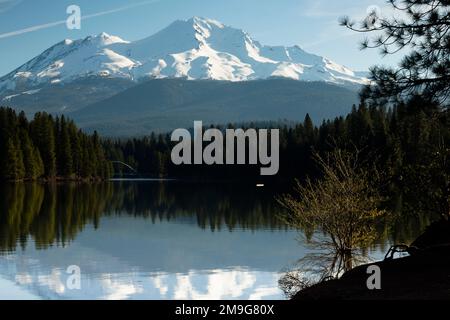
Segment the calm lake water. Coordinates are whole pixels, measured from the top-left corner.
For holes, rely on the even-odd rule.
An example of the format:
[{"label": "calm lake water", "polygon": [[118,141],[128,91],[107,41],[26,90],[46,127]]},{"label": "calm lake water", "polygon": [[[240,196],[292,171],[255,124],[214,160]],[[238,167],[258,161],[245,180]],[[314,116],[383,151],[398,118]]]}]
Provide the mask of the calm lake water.
[{"label": "calm lake water", "polygon": [[[174,181],[115,181],[101,184],[65,184],[51,185],[29,184],[10,184],[0,186],[0,299],[285,299],[277,284],[283,271],[308,252],[305,246],[298,242],[298,232],[287,228],[277,217],[280,209],[274,200],[275,193],[268,188],[257,188],[252,184],[204,184]],[[81,290],[68,289],[67,282],[70,275],[66,269],[72,265],[79,266],[81,273]],[[373,258],[380,258],[395,239],[386,238],[368,252]]]}]

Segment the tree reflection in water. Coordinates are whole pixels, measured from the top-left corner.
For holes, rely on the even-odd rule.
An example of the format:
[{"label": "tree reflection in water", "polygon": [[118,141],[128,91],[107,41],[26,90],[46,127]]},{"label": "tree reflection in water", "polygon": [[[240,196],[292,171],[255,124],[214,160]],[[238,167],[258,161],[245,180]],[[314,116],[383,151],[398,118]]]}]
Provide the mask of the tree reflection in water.
[{"label": "tree reflection in water", "polygon": [[403,243],[410,244],[437,216],[431,212],[417,211],[412,214],[403,210],[403,205],[401,196],[395,195],[392,203],[396,206],[389,216],[385,217],[376,223],[376,238],[372,244],[356,247],[351,250],[337,250],[335,246],[330,245],[330,241],[325,234],[316,231],[313,235],[305,236],[306,232],[300,232],[299,242],[309,248],[310,252],[300,259],[294,264],[285,268],[282,276],[279,281],[279,285],[287,297],[290,298],[299,291],[319,282],[325,281],[331,278],[337,278],[347,271],[359,265],[368,263],[374,260],[369,253],[377,250],[382,252],[386,252],[391,244]]},{"label": "tree reflection in water", "polygon": [[64,246],[76,237],[86,224],[93,224],[96,228],[100,227],[102,216],[123,215],[130,215],[148,218],[155,222],[159,220],[171,221],[177,219],[191,219],[202,229],[220,230],[224,228],[231,231],[237,228],[253,230],[260,229],[288,229],[278,218],[273,191],[257,189],[253,185],[238,187],[233,184],[201,184],[182,182],[121,181],[90,184],[65,183],[57,184],[20,183],[0,184],[0,251],[14,251],[18,245],[25,247],[29,237],[33,238],[38,249],[44,249],[52,245]]},{"label": "tree reflection in water", "polygon": [[[51,246],[65,246],[71,243],[88,223],[101,229],[102,217],[128,215],[150,219],[154,222],[180,220],[186,219],[197,224],[199,228],[213,231],[242,229],[251,230],[265,229],[274,230],[285,230],[290,229],[279,218],[280,208],[274,200],[274,196],[285,191],[278,189],[256,188],[252,185],[238,187],[234,184],[210,184],[175,182],[149,182],[124,181],[90,184],[65,183],[55,184],[23,183],[0,184],[0,254],[14,251],[19,247],[25,248],[31,238],[37,249],[45,249]],[[292,266],[280,282],[281,287],[297,287],[301,284],[290,281],[289,276],[297,272],[301,275],[314,275],[313,279],[320,280],[328,276],[342,273],[347,268],[365,261],[368,251],[377,248],[385,252],[390,243],[407,243],[422,231],[430,222],[431,216],[423,214],[413,216],[405,214],[395,214],[384,219],[376,226],[377,238],[376,244],[363,248],[357,252],[339,254],[319,245],[310,247],[311,253]],[[402,206],[402,198],[400,196],[392,201],[400,213]],[[317,240],[322,240],[324,236],[316,232]]]}]

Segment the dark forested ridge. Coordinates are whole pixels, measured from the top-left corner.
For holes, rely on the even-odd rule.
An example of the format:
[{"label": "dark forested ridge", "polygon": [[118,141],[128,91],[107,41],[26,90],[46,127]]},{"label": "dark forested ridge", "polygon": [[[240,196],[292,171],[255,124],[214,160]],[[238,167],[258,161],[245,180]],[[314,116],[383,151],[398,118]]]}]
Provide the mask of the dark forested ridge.
[{"label": "dark forested ridge", "polygon": [[[311,117],[307,114],[303,122],[268,122],[248,123],[240,125],[214,126],[222,130],[229,128],[280,128],[280,167],[279,176],[300,178],[314,173],[314,161],[311,157],[312,151],[325,152],[337,147],[341,148],[362,150],[363,154],[371,157],[385,169],[392,173],[411,165],[416,165],[430,163],[430,158],[444,146],[448,146],[450,130],[448,113],[440,109],[438,105],[421,100],[419,96],[406,103],[400,103],[388,110],[378,107],[369,107],[364,104],[354,107],[348,115],[325,121],[319,126],[315,126]],[[253,177],[259,174],[259,165],[250,166],[242,165],[186,165],[176,166],[171,164],[170,155],[172,147],[178,142],[170,142],[170,134],[153,134],[147,137],[127,139],[103,139],[104,146],[109,158],[126,162],[136,169],[141,174],[157,176],[233,177]]]},{"label": "dark forested ridge", "polygon": [[[437,184],[444,178],[441,173],[449,169],[442,160],[442,154],[448,153],[450,120],[448,114],[436,104],[424,101],[418,96],[405,103],[399,103],[390,109],[363,105],[355,106],[347,116],[325,121],[316,127],[308,114],[302,123],[289,123],[263,122],[244,125],[227,125],[226,128],[253,128],[257,127],[280,128],[280,170],[275,178],[288,180],[318,175],[312,156],[313,152],[324,153],[334,148],[361,150],[365,158],[373,162],[387,176],[401,184],[402,188],[413,190],[417,183]],[[130,171],[123,165],[114,166],[114,175],[137,174],[141,176],[159,177],[219,179],[247,178],[260,180],[260,165],[173,165],[170,155],[175,142],[170,142],[170,134],[152,134],[148,137],[128,139],[101,139],[97,134],[87,135],[80,131],[73,122],[63,117],[53,117],[45,113],[38,113],[30,123],[22,112],[19,116],[11,109],[1,108],[0,115],[1,178],[12,180],[47,178],[104,178],[112,175],[114,162],[125,162],[137,171]]]},{"label": "dark forested ridge", "polygon": [[156,79],[146,81],[121,92],[114,96],[66,114],[88,133],[95,130],[103,136],[128,138],[145,136],[153,132],[164,133],[179,128],[188,128],[196,120],[202,120],[205,125],[258,121],[276,121],[286,119],[293,121],[302,121],[307,112],[317,122],[350,112],[352,104],[358,103],[358,86],[353,90],[335,85],[319,82],[311,82],[283,79],[274,79],[234,82],[226,81],[191,80],[181,79]]},{"label": "dark forested ridge", "polygon": [[99,136],[95,133],[91,135],[87,135],[80,131],[72,121],[68,120],[63,116],[55,118],[45,113],[37,113],[32,121],[28,121],[23,112],[19,114],[9,108],[0,108],[0,179],[7,180],[66,179],[100,179],[109,177],[112,172],[112,165],[106,158]]},{"label": "dark forested ridge", "polygon": [[[358,150],[364,161],[376,166],[385,179],[385,191],[391,195],[395,194],[403,199],[390,198],[393,202],[410,203],[417,209],[423,207],[428,211],[445,212],[445,204],[438,199],[443,199],[449,171],[448,162],[450,135],[450,118],[448,112],[440,108],[438,104],[425,101],[416,96],[406,102],[399,103],[388,109],[362,104],[355,106],[347,116],[325,121],[319,126],[314,126],[312,119],[307,115],[302,123],[285,124],[267,123],[250,123],[243,127],[253,128],[258,126],[265,127],[280,128],[280,170],[274,179],[291,180],[295,178],[303,179],[307,176],[320,176],[312,156],[314,152],[323,154],[336,148],[352,151]],[[123,161],[131,165],[141,174],[151,176],[187,177],[206,179],[249,179],[261,181],[260,165],[173,165],[170,156],[172,147],[175,143],[170,141],[170,134],[153,134],[149,137],[124,140],[104,140],[104,145],[108,158]],[[237,127],[230,124],[226,128]],[[118,167],[116,173],[121,173]]]}]

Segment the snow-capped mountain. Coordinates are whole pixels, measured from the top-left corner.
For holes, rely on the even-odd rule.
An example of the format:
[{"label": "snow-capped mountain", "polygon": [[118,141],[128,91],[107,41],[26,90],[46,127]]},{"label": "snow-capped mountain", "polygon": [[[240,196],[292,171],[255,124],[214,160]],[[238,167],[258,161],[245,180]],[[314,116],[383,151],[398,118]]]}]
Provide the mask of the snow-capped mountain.
[{"label": "snow-capped mountain", "polygon": [[145,78],[177,78],[240,81],[278,77],[309,81],[322,81],[340,84],[365,84],[367,80],[349,69],[330,60],[307,52],[296,46],[291,47],[262,45],[244,31],[227,26],[214,20],[195,17],[185,21],[176,21],[161,31],[147,38],[132,42],[104,33],[78,40],[65,40],[56,44],[25,64],[0,79],[0,93],[8,90],[30,92],[31,88],[46,84],[66,83],[89,76],[129,79],[135,81]]}]

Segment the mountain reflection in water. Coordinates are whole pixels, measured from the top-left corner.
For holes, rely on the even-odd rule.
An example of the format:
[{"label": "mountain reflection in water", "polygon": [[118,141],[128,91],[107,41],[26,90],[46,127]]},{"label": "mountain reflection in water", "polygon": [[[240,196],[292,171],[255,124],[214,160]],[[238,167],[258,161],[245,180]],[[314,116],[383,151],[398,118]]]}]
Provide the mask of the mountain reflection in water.
[{"label": "mountain reflection in water", "polygon": [[[51,184],[23,183],[0,185],[0,298],[77,299],[284,299],[278,284],[283,269],[306,255],[308,250],[296,241],[299,232],[287,228],[278,217],[280,209],[273,198],[278,192],[268,188],[256,188],[254,184],[212,184],[175,181],[116,181],[96,184],[79,184],[71,183]],[[66,284],[69,275],[66,271],[69,265],[78,265],[81,271],[81,290],[69,290]],[[379,246],[367,249],[376,255],[381,255],[396,234],[387,234],[383,228]]]}]

